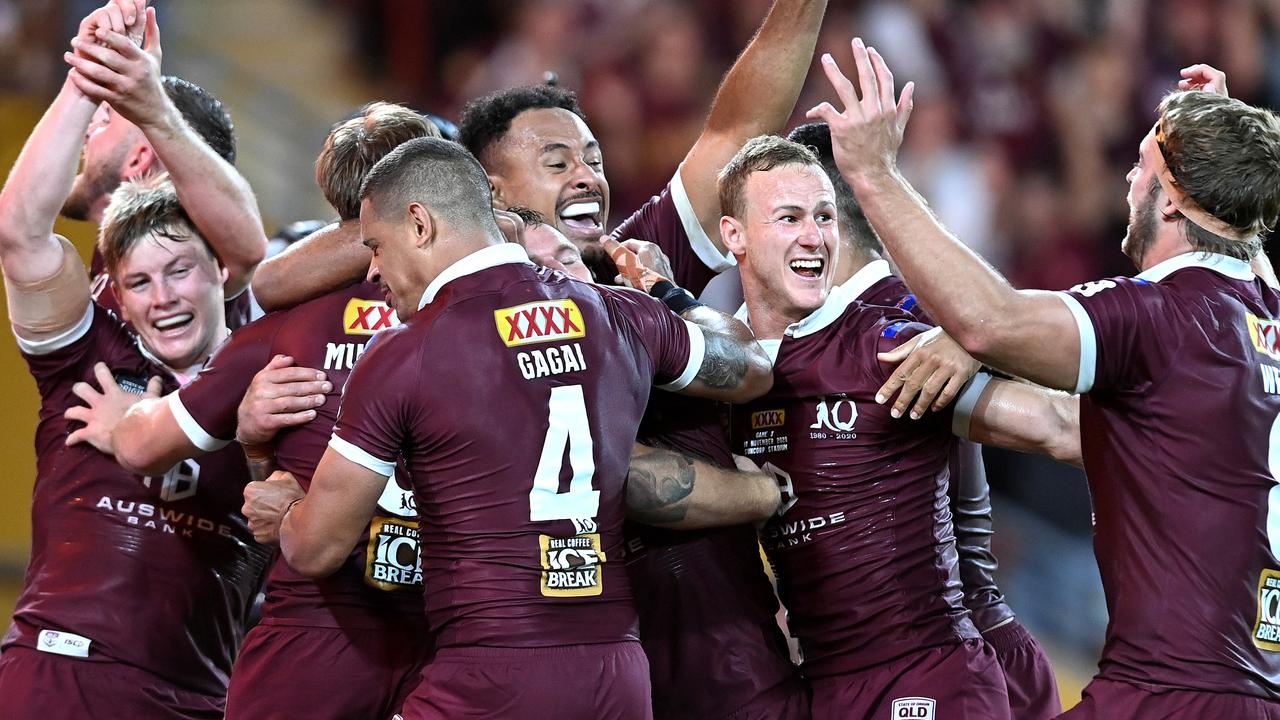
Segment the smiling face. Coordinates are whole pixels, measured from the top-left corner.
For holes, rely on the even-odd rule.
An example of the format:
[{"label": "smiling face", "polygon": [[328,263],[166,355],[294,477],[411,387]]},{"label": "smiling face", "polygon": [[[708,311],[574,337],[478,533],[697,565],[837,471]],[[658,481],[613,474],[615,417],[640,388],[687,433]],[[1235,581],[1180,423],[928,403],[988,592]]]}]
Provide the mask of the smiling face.
[{"label": "smiling face", "polygon": [[783,326],[801,319],[822,305],[829,291],[837,257],[837,230],[834,194],[831,183],[820,167],[791,163],[752,173],[743,185],[745,202],[741,219],[728,216],[722,219],[722,237],[741,263],[744,289],[751,309],[753,327],[766,320],[756,308],[764,308]]},{"label": "smiling face", "polygon": [[522,112],[513,119],[507,134],[483,152],[483,160],[494,188],[495,205],[501,207],[517,205],[535,210],[579,248],[596,245],[604,230],[609,208],[609,187],[604,174],[602,153],[599,144],[583,120],[570,111],[559,108],[538,108]]},{"label": "smiling face", "polygon": [[132,323],[144,346],[164,364],[177,370],[184,370],[203,362],[226,334],[223,287],[226,276],[203,241],[187,227],[180,227],[171,232],[146,234],[121,259],[112,279],[124,319]]}]

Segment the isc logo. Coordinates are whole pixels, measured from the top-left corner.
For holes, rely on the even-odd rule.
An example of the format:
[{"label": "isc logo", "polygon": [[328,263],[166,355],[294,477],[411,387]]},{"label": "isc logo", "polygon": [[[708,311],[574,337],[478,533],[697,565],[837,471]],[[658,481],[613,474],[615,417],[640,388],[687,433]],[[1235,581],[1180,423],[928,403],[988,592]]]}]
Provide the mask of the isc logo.
[{"label": "isc logo", "polygon": [[394,309],[388,306],[385,302],[353,298],[348,302],[343,315],[343,326],[346,334],[372,335],[381,330],[396,326],[400,323]]},{"label": "isc logo", "polygon": [[499,336],[507,347],[585,337],[585,327],[581,313],[574,301],[568,299],[535,302],[494,311],[495,322]]},{"label": "isc logo", "polygon": [[782,427],[785,423],[785,410],[767,410],[752,413],[751,418],[751,426],[752,430],[756,430],[775,427]]},{"label": "isc logo", "polygon": [[1259,318],[1251,314],[1246,314],[1247,325],[1252,343],[1258,351],[1274,359],[1280,359],[1280,321]]}]

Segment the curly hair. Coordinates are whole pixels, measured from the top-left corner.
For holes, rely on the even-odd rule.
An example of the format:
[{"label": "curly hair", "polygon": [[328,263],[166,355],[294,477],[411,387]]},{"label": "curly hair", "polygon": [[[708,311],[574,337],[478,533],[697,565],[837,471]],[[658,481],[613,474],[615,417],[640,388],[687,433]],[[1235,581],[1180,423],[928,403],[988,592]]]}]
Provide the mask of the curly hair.
[{"label": "curly hair", "polygon": [[580,106],[575,92],[563,88],[546,85],[532,85],[511,88],[493,93],[471,100],[465,107],[458,125],[458,139],[474,156],[483,160],[483,154],[495,143],[501,140],[510,129],[513,119],[527,109],[559,108],[571,112],[586,121],[586,117]]}]

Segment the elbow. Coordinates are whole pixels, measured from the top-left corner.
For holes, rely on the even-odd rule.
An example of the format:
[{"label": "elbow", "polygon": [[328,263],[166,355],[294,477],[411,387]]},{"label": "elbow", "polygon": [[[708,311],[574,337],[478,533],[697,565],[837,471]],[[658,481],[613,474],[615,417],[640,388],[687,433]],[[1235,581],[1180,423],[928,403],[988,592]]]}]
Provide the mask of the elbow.
[{"label": "elbow", "polygon": [[172,467],[172,463],[168,463],[159,453],[154,451],[154,445],[138,440],[141,436],[136,433],[122,432],[118,427],[111,437],[117,463],[126,470],[136,475],[149,476],[160,476],[167,472]]},{"label": "elbow", "polygon": [[746,368],[741,381],[729,401],[735,403],[744,403],[749,402],[766,394],[771,390],[774,380],[772,360],[758,343],[752,342],[750,351],[747,355]]},{"label": "elbow", "polygon": [[267,312],[272,312],[283,308],[284,302],[278,291],[281,286],[275,271],[277,263],[275,258],[265,261],[256,267],[251,280],[250,285],[254,300]]}]

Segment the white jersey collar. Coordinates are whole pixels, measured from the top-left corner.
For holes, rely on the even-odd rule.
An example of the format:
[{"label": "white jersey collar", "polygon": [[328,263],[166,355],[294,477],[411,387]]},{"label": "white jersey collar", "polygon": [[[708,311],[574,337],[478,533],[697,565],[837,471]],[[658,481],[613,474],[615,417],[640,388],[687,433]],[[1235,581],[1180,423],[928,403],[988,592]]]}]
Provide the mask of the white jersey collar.
[{"label": "white jersey collar", "polygon": [[443,270],[427,287],[418,305],[418,311],[434,300],[441,288],[449,282],[464,276],[501,265],[522,263],[532,265],[524,248],[514,243],[500,243],[483,248],[463,257]]},{"label": "white jersey collar", "polygon": [[842,293],[849,293],[853,299],[859,298],[876,283],[892,276],[892,272],[887,260],[879,259],[866,264],[839,287]]},{"label": "white jersey collar", "polygon": [[1249,263],[1225,255],[1195,251],[1191,251],[1168,259],[1138,274],[1136,278],[1152,282],[1159,282],[1177,270],[1192,267],[1199,267],[1211,270],[1232,279],[1250,281],[1256,279]]}]

